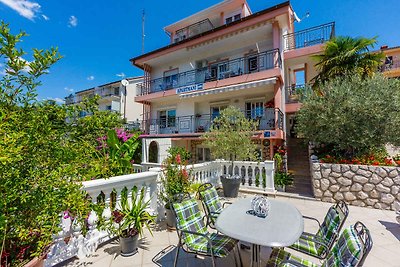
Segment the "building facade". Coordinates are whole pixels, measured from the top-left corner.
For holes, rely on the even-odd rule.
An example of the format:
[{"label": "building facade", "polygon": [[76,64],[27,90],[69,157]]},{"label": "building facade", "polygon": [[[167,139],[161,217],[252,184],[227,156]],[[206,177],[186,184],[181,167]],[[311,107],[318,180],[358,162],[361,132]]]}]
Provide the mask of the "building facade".
[{"label": "building facade", "polygon": [[292,116],[300,107],[297,98],[296,92],[316,75],[313,61],[310,56],[321,52],[323,44],[334,36],[334,22],[296,32],[294,28],[295,15],[289,1],[252,14],[246,0],[226,0],[164,28],[170,39],[169,45],[131,59],[132,64],[144,70],[144,82],[138,85],[138,94],[135,98],[136,102],[143,104],[142,134],[143,162],[161,162],[167,155],[166,150],[172,146],[182,146],[191,152],[194,162],[208,161],[211,157],[209,149],[203,145],[202,135],[209,130],[214,120],[226,106],[235,106],[242,110],[247,118],[258,121],[258,130],[254,133],[253,138],[263,159],[272,158],[274,146],[284,144],[294,124]]},{"label": "building facade", "polygon": [[[134,101],[137,90],[137,85],[143,83],[143,77],[133,77],[105,84],[77,92],[66,97],[64,102],[68,105],[73,104],[78,104],[83,101],[83,99],[92,97],[96,95],[100,96],[98,102],[99,106],[99,110],[110,110],[119,113],[124,120],[129,124],[137,123],[141,120],[143,111],[143,104]],[[82,111],[80,115],[82,117],[89,115]]]},{"label": "building facade", "polygon": [[400,76],[400,46],[394,47],[382,46],[379,52],[383,52],[385,54],[385,58],[384,63],[381,68],[382,73],[387,77],[392,78],[399,78]]}]

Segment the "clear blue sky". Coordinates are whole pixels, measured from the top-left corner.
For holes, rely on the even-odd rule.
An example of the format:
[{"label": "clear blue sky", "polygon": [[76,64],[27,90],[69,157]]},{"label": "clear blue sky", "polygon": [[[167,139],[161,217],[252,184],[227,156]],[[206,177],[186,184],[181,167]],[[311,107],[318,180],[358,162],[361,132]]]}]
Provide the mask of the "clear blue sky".
[{"label": "clear blue sky", "polygon": [[[195,1],[181,0],[159,1],[127,0],[109,1],[101,0],[93,1],[71,0],[66,1],[34,0],[0,0],[0,19],[9,23],[14,33],[22,29],[30,35],[23,42],[23,49],[40,48],[47,48],[51,46],[57,46],[64,58],[50,69],[50,73],[43,80],[43,85],[39,90],[39,97],[43,99],[52,98],[64,98],[69,92],[82,90],[119,79],[123,73],[126,77],[142,75],[142,71],[130,65],[129,59],[141,53],[141,13],[145,8],[146,16],[146,26],[145,52],[150,51],[168,44],[169,39],[162,29],[165,26],[219,2],[218,0],[207,0]],[[294,0],[290,2],[300,18],[309,11],[310,17],[295,26],[297,30],[306,28],[332,21],[336,21],[336,35],[364,36],[369,37],[378,36],[379,46],[385,44],[392,46],[400,45],[399,17],[400,11],[400,0],[377,1],[373,0]],[[282,2],[278,0],[247,0],[252,10],[256,12]],[[25,57],[26,61],[31,59],[29,54]]]}]

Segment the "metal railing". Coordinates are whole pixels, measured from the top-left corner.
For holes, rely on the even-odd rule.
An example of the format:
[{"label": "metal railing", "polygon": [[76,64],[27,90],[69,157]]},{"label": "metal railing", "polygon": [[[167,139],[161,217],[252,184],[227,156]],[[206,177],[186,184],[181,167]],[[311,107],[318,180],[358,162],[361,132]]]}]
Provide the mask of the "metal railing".
[{"label": "metal railing", "polygon": [[324,43],[335,37],[335,22],[331,22],[329,23],[317,26],[311,28],[296,32],[287,34],[283,36],[284,44],[284,51],[302,48]]},{"label": "metal railing", "polygon": [[[216,117],[215,115],[205,114],[196,114],[198,115],[181,116],[165,119],[151,119],[142,121],[141,126],[142,132],[146,134],[174,134],[199,133],[208,132],[213,124]],[[265,108],[258,112],[244,112],[247,119],[251,119],[257,122],[257,130],[274,130],[279,129],[283,130],[283,114],[281,110],[277,108]]]},{"label": "metal railing", "polygon": [[197,35],[213,29],[214,29],[214,27],[210,20],[208,18],[201,21],[195,23],[183,28],[176,31],[173,42],[175,43]]},{"label": "metal railing", "polygon": [[208,67],[201,68],[185,72],[179,73],[172,76],[154,79],[149,82],[147,88],[144,83],[138,84],[137,87],[137,95],[143,95],[178,88],[195,84],[199,84],[211,81],[226,79],[232,77],[258,72],[265,70],[281,67],[282,63],[279,49],[274,49],[259,53],[258,53],[235,59],[220,62],[212,64]]},{"label": "metal railing", "polygon": [[295,84],[287,86],[286,87],[286,103],[298,103],[302,95],[302,94],[307,87],[305,84]]},{"label": "metal railing", "polygon": [[393,61],[389,63],[386,63],[380,67],[380,71],[382,72],[389,71],[391,70],[400,68],[400,60],[398,61]]}]

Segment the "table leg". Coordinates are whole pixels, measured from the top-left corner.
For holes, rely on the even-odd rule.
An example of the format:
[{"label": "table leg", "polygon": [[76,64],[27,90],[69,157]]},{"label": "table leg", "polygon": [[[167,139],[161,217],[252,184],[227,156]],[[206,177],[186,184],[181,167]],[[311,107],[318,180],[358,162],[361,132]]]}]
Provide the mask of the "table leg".
[{"label": "table leg", "polygon": [[259,267],[261,266],[260,251],[260,245],[252,244],[251,249],[251,267]]}]

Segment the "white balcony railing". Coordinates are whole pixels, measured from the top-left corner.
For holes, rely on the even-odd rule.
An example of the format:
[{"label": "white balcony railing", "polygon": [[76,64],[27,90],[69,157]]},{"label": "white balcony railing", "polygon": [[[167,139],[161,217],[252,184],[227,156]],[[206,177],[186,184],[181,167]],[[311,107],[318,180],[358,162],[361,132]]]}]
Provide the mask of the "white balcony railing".
[{"label": "white balcony railing", "polygon": [[[88,226],[88,230],[85,235],[82,232],[83,226],[78,221],[67,216],[61,216],[61,221],[60,226],[62,230],[58,234],[54,236],[54,242],[50,249],[45,262],[45,266],[53,266],[61,263],[73,257],[84,258],[89,256],[94,253],[99,245],[107,241],[111,238],[107,231],[97,229],[97,224],[100,215],[106,221],[111,220],[111,210],[110,205],[112,197],[112,192],[114,192],[116,201],[116,207],[118,207],[123,190],[128,188],[128,199],[130,199],[131,190],[135,185],[139,190],[143,187],[147,188],[145,200],[150,200],[150,212],[155,215],[160,215],[159,218],[164,214],[157,214],[163,204],[158,201],[157,196],[160,176],[162,175],[162,170],[160,164],[149,163],[145,163],[141,165],[134,164],[135,174],[112,177],[108,179],[101,179],[83,182],[83,187],[94,204],[100,199],[106,206],[99,215],[94,210],[85,218]],[[239,161],[230,162],[228,161],[217,160],[215,161],[189,165],[187,167],[191,172],[193,178],[193,182],[200,183],[210,182],[216,186],[220,186],[220,175],[232,173],[232,165],[234,174],[238,174],[242,176],[242,183],[241,188],[254,189],[263,192],[267,192],[271,193],[275,192],[274,183],[274,161],[259,162]]]}]

